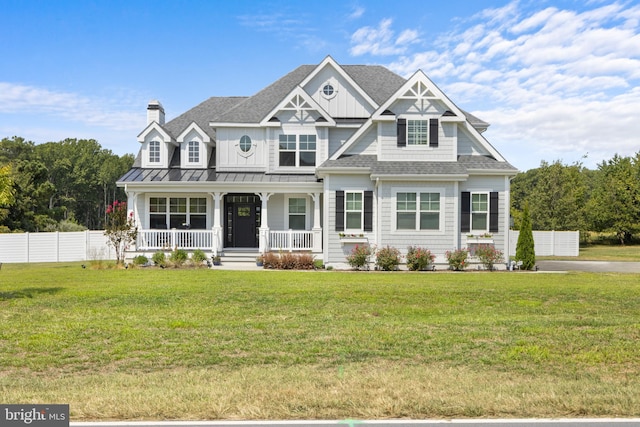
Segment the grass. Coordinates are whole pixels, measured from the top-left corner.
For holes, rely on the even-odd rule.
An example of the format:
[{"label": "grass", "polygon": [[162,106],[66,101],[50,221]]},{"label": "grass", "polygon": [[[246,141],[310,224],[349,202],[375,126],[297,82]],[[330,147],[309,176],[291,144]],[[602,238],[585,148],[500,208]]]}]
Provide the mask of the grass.
[{"label": "grass", "polygon": [[82,270],[78,264],[8,265],[0,269],[0,402],[69,403],[73,420],[152,419],[289,419],[504,417],[640,416],[640,282],[637,275],[572,273],[566,274],[492,273],[385,273],[188,270]]}]

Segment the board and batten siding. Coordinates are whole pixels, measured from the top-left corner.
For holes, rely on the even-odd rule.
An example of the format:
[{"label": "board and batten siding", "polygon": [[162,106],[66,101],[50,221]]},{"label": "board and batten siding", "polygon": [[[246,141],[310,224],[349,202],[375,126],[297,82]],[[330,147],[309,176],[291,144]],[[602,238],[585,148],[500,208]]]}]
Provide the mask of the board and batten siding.
[{"label": "board and batten siding", "polygon": [[[331,67],[328,66],[318,72],[303,88],[331,117],[353,117],[357,118],[368,117],[375,111],[375,107],[371,105],[361,94],[352,87],[348,81]],[[334,89],[334,95],[329,97],[325,96],[322,92],[323,87],[329,83]]]},{"label": "board and batten siding", "polygon": [[[217,130],[217,141],[216,145],[217,155],[217,162],[216,167],[218,171],[262,172],[266,170],[266,155],[265,130],[257,128],[221,128]],[[240,149],[239,145],[241,137],[245,135],[251,137],[252,147],[248,152],[244,152]]]}]

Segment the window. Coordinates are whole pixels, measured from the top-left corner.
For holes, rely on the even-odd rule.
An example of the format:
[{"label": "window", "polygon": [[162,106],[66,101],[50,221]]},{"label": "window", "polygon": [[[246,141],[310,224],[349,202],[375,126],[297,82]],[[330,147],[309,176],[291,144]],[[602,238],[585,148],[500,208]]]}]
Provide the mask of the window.
[{"label": "window", "polygon": [[440,193],[426,193],[398,192],[396,195],[396,228],[399,230],[440,230]]},{"label": "window", "polygon": [[197,229],[206,229],[206,223],[207,203],[205,198],[192,197],[192,198],[183,197],[179,198],[151,197],[149,201],[150,225],[150,229],[165,229],[170,228],[182,229],[186,228]]},{"label": "window", "polygon": [[316,165],[316,135],[279,135],[279,165],[289,167],[312,167]]},{"label": "window", "polygon": [[280,135],[279,140],[279,166],[296,166],[296,135]]},{"label": "window", "polygon": [[159,163],[160,161],[160,141],[154,140],[149,142],[148,150],[149,156],[149,163]]},{"label": "window", "polygon": [[428,120],[407,120],[407,145],[428,145]]},{"label": "window", "polygon": [[306,230],[306,198],[288,198],[288,211],[289,229],[298,230]]},{"label": "window", "polygon": [[488,227],[488,215],[489,211],[488,194],[484,193],[471,193],[471,231],[487,231]]},{"label": "window", "polygon": [[316,135],[299,135],[300,143],[300,157],[299,166],[316,166]]},{"label": "window", "polygon": [[200,152],[199,147],[199,142],[197,141],[190,141],[188,144],[188,162],[191,163],[199,163],[200,159],[199,152]]},{"label": "window", "polygon": [[239,143],[239,147],[241,151],[246,153],[247,152],[252,148],[252,142],[250,137],[246,135],[245,135],[243,136],[242,136]]},{"label": "window", "polygon": [[334,88],[331,84],[327,84],[323,87],[322,92],[324,96],[329,97],[334,94]]},{"label": "window", "polygon": [[345,219],[346,229],[351,229],[358,230],[362,229],[362,215],[363,211],[362,194],[361,192],[345,192]]}]

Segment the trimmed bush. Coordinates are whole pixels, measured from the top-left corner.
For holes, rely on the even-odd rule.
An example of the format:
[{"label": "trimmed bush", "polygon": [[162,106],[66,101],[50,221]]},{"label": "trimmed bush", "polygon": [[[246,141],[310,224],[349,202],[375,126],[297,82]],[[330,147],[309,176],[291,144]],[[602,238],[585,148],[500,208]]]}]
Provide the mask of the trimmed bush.
[{"label": "trimmed bush", "polygon": [[493,270],[496,263],[504,262],[503,252],[495,249],[494,245],[484,244],[477,247],[475,251],[475,255],[480,261],[487,270]]},{"label": "trimmed bush", "polygon": [[376,256],[376,265],[378,269],[385,271],[392,271],[397,270],[399,263],[400,265],[401,255],[398,249],[390,246],[385,247],[377,251]]},{"label": "trimmed bush", "polygon": [[449,268],[455,271],[460,271],[465,269],[467,264],[468,250],[465,248],[459,249],[452,251],[448,251],[445,253],[449,266]]},{"label": "trimmed bush", "polygon": [[169,259],[173,265],[177,267],[181,266],[186,262],[188,258],[188,254],[186,250],[182,249],[175,249],[175,250],[171,252]]},{"label": "trimmed bush", "polygon": [[350,254],[346,257],[347,263],[354,269],[358,270],[364,267],[368,268],[369,261],[373,251],[371,247],[367,245],[356,245],[352,250]]},{"label": "trimmed bush", "polygon": [[433,262],[436,256],[427,249],[417,247],[409,246],[406,258],[407,260],[407,268],[412,271],[417,271],[426,270]]}]

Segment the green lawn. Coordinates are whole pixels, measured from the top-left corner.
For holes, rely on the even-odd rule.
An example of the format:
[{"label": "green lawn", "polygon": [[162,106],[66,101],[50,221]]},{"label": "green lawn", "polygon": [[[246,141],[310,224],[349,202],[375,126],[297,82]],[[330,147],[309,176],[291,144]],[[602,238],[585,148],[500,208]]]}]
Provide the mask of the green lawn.
[{"label": "green lawn", "polygon": [[190,270],[83,270],[79,264],[4,265],[0,273],[0,402],[70,403],[73,419],[187,419],[380,418],[626,416],[640,416],[640,282],[638,275],[606,274],[550,274],[490,272],[383,273]]}]

